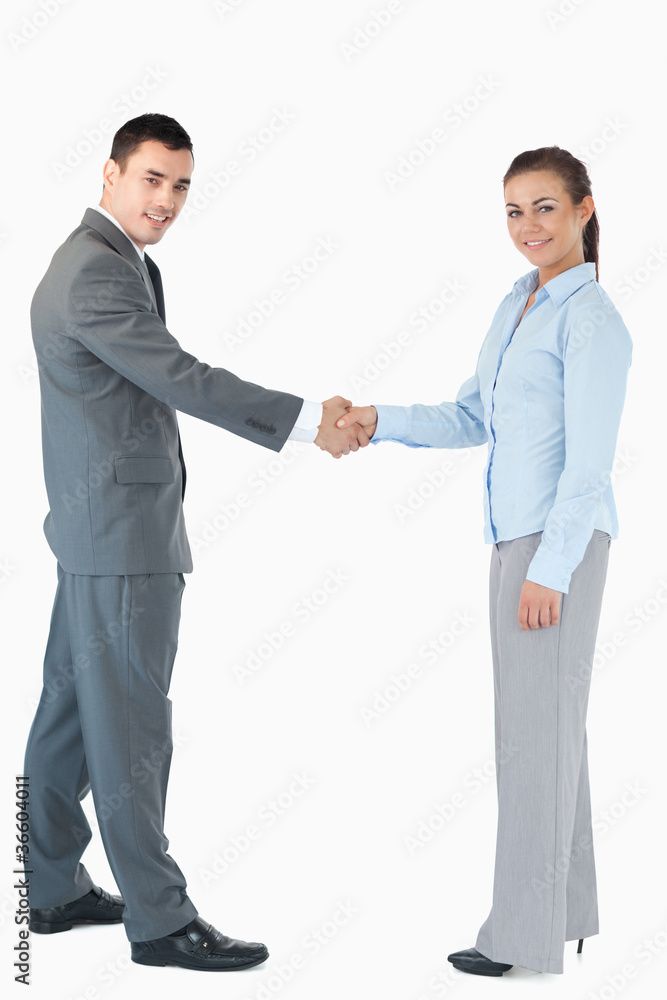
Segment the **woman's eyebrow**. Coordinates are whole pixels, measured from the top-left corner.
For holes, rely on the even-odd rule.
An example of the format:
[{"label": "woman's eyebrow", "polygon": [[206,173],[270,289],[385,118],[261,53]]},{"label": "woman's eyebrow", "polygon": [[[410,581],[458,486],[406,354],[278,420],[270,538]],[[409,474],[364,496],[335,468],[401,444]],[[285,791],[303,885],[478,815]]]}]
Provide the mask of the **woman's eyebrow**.
[{"label": "woman's eyebrow", "polygon": [[[558,200],[550,196],[544,196],[532,202],[532,205],[536,205],[543,201],[552,200],[557,202]],[[520,206],[513,203],[506,203],[506,207],[510,207],[519,208]]]}]

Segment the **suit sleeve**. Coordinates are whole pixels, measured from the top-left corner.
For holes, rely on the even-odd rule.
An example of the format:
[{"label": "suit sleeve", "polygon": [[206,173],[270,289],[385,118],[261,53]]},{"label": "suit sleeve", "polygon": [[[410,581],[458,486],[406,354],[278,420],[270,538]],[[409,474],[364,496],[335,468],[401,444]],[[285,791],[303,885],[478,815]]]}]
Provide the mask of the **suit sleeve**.
[{"label": "suit sleeve", "polygon": [[103,362],[130,381],[173,408],[211,423],[272,450],[279,451],[287,439],[302,408],[303,399],[291,394],[269,389],[241,379],[225,369],[209,366],[182,349],[158,315],[151,310],[150,294],[137,270],[120,256],[105,253],[91,256],[71,282],[69,299],[71,320],[67,332]]}]

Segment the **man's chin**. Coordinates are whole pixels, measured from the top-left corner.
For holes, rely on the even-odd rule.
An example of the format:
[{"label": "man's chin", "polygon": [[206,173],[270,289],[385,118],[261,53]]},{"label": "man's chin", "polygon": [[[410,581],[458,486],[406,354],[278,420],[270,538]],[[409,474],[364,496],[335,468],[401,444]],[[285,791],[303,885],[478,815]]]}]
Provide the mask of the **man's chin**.
[{"label": "man's chin", "polygon": [[147,245],[153,245],[159,242],[173,223],[173,218],[169,218],[163,225],[151,225],[145,218],[139,228],[141,229],[140,239]]},{"label": "man's chin", "polygon": [[150,229],[141,235],[141,241],[147,246],[151,246],[159,243],[167,231],[166,227],[165,229],[161,230]]}]

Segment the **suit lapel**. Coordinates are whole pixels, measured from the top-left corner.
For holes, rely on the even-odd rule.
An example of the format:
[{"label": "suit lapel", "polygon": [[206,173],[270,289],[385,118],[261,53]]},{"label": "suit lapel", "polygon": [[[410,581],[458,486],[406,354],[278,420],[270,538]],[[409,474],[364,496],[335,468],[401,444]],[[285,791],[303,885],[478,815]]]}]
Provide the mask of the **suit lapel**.
[{"label": "suit lapel", "polygon": [[[104,216],[93,209],[87,209],[81,223],[97,231],[109,245],[120,254],[139,271],[148,289],[159,316],[165,323],[165,311],[163,287],[160,273],[156,264],[145,254],[143,262],[128,238],[112,223]],[[182,498],[185,494],[186,476],[186,470],[182,452],[180,432],[178,438],[178,447],[179,457],[182,473]]]},{"label": "suit lapel", "polygon": [[[102,214],[94,209],[88,208],[84,214],[82,223],[100,234],[107,243],[130,263],[140,274],[148,289],[159,315],[164,319],[164,315],[160,311],[159,301],[146,264],[142,261],[133,245],[121,230]],[[157,270],[156,265],[151,261],[152,266]],[[165,304],[162,296],[162,309]]]}]

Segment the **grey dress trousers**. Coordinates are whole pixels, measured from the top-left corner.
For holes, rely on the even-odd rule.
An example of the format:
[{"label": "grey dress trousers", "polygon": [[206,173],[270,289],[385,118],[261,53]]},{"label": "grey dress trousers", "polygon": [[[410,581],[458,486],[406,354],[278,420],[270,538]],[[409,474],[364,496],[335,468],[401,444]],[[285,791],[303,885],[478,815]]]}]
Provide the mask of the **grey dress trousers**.
[{"label": "grey dress trousers", "polygon": [[539,532],[493,545],[490,576],[490,621],[494,678],[498,824],[492,910],[478,933],[475,949],[490,959],[542,972],[563,973],[564,943],[598,933],[598,916],[587,758],[586,717],[593,657],[611,541],[609,534],[596,529],[563,597],[559,625],[523,632],[518,623],[519,599],[528,568],[543,534]]},{"label": "grey dress trousers", "polygon": [[177,573],[101,576],[67,574],[58,566],[58,583],[44,665],[44,687],[26,747],[25,773],[31,777],[31,866],[38,875],[30,895],[34,907],[58,906],[87,893],[94,883],[80,859],[92,835],[80,801],[91,788],[102,840],[109,863],[125,902],[124,923],[129,940],[138,941],[162,937],[189,923],[198,913],[186,893],[186,879],[167,851],[168,841],[163,831],[167,785],[172,752],[171,703],[167,696],[177,645],[184,576]]}]

